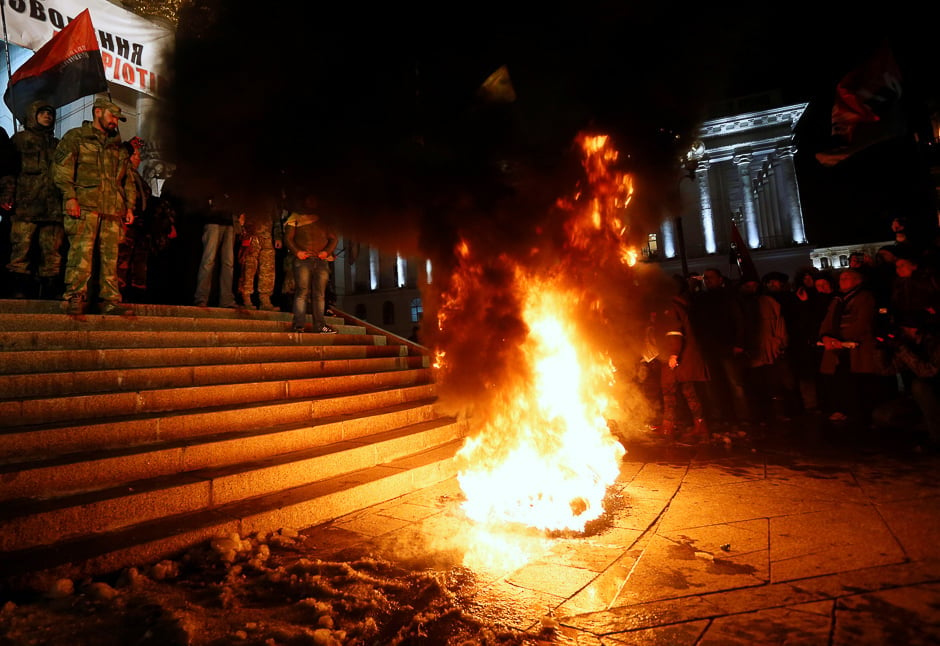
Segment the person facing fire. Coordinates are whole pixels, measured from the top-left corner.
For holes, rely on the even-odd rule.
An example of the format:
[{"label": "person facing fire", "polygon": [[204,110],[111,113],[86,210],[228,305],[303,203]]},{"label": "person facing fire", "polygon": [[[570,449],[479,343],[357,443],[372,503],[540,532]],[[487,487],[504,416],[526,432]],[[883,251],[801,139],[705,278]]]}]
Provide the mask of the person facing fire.
[{"label": "person facing fire", "polygon": [[123,226],[132,224],[134,217],[133,206],[137,196],[137,187],[128,169],[130,156],[122,141],[117,122],[126,120],[120,107],[103,96],[94,101],[93,118],[68,131],[56,147],[52,168],[54,181],[63,194],[65,217],[64,222],[69,244],[65,275],[65,290],[63,296],[68,314],[79,315],[85,312],[95,253],[98,252],[100,312],[104,314],[121,314],[125,312],[117,279],[118,248]]},{"label": "person facing fire", "polygon": [[693,427],[690,435],[682,440],[694,443],[703,443],[710,439],[699,391],[709,379],[707,367],[699,349],[698,339],[689,315],[691,291],[685,279],[680,276],[674,276],[677,292],[663,316],[664,336],[660,356],[664,362],[661,368],[661,378],[663,402],[663,421],[659,432],[668,439],[677,439],[679,424],[679,395],[683,398],[692,416]]},{"label": "person facing fire", "polygon": [[293,305],[293,321],[292,330],[296,332],[305,332],[307,301],[312,292],[313,302],[312,307],[313,333],[335,334],[336,330],[325,323],[326,289],[330,271],[329,262],[333,260],[333,253],[338,242],[338,237],[316,212],[319,203],[315,195],[307,193],[298,211],[291,212],[284,224],[285,230],[285,243],[294,257],[293,266],[295,285]]}]

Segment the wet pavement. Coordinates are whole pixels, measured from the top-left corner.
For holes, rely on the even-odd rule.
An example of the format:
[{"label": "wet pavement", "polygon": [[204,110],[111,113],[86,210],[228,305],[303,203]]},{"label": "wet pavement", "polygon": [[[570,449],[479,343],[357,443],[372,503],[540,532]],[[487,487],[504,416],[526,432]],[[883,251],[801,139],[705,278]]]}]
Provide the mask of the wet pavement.
[{"label": "wet pavement", "polygon": [[606,514],[578,535],[552,535],[519,528],[484,531],[463,518],[460,487],[454,479],[303,532],[326,550],[364,551],[417,568],[441,572],[464,610],[484,621],[525,631],[538,643],[605,645],[638,644],[703,645],[710,644],[938,644],[940,635],[940,454],[920,449],[908,436],[831,431],[805,419],[768,432],[763,440],[733,433],[718,435],[710,445],[693,447],[664,444],[642,432],[622,438],[627,450],[617,482],[610,488]]}]

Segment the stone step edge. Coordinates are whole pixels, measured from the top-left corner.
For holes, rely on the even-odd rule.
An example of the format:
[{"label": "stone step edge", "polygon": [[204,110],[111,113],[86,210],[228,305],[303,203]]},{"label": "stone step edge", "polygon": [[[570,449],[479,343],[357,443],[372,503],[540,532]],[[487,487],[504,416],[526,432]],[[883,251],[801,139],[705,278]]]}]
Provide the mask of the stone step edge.
[{"label": "stone step edge", "polygon": [[[181,304],[137,303],[123,303],[134,312],[143,312],[145,316],[164,317],[183,317],[217,319],[242,319],[248,317],[259,319],[291,319],[291,310],[265,311],[241,307],[227,308]],[[18,299],[0,298],[0,315],[34,314],[68,316],[63,310],[64,301],[43,299]],[[325,318],[344,319],[349,315],[332,304]]]},{"label": "stone step edge", "polygon": [[391,500],[453,477],[457,473],[454,458],[463,441],[456,440],[445,445],[375,467],[298,487],[292,490],[230,505],[225,508],[170,518],[41,548],[0,553],[0,592],[45,590],[54,579],[66,577],[76,579],[112,574],[129,567],[141,567],[181,555],[188,549],[215,537],[237,534],[244,537],[260,532],[270,532],[285,528],[301,530],[334,520],[349,513]]},{"label": "stone step edge", "polygon": [[[270,459],[279,454],[318,448],[340,441],[355,441],[370,436],[371,432],[350,430],[349,425],[374,428],[374,433],[384,433],[400,425],[400,417],[428,415],[428,419],[441,419],[449,417],[434,412],[435,397],[374,408],[352,417],[347,414],[338,414],[307,422],[297,422],[273,425],[266,428],[217,433],[131,446],[122,446],[64,453],[56,456],[10,462],[0,465],[0,477],[5,483],[3,498],[0,502],[0,516],[15,515],[14,508],[32,498],[26,493],[44,479],[43,474],[56,474],[56,487],[60,492],[71,491],[79,495],[114,486],[114,482],[139,482],[147,478],[134,476],[129,465],[149,457],[147,467],[151,478],[168,477],[180,473],[179,468],[188,460],[191,465],[198,462],[198,455],[216,451],[220,460],[213,465],[205,463],[189,467],[186,472],[228,466],[234,463],[222,461],[222,454],[229,453],[224,446],[236,444],[239,454],[258,443],[261,447],[250,450],[257,459]],[[85,486],[84,490],[71,483],[62,473],[85,471],[89,462],[107,476],[93,483],[80,473],[76,476]],[[56,491],[50,483],[45,485],[43,497],[33,496],[37,500],[48,500]],[[294,448],[284,451],[285,444]],[[326,441],[316,435],[326,436]]]},{"label": "stone step edge", "polygon": [[[166,427],[170,420],[176,423],[171,436],[176,439],[194,438],[204,434],[203,430],[209,421],[218,422],[218,413],[229,413],[241,419],[250,417],[247,413],[282,407],[286,409],[303,408],[299,413],[291,410],[285,415],[296,423],[301,413],[304,419],[317,419],[335,414],[314,415],[314,406],[337,409],[341,403],[348,400],[378,397],[385,398],[379,407],[421,400],[436,396],[436,384],[432,381],[397,386],[335,393],[316,398],[302,397],[290,400],[278,400],[209,408],[195,408],[175,412],[169,416],[164,412],[109,419],[89,419],[76,422],[61,422],[0,428],[0,445],[6,449],[0,453],[0,465],[15,463],[10,457],[35,455],[28,452],[30,446],[41,445],[43,454],[56,456],[93,449],[102,445],[97,441],[84,448],[79,444],[66,442],[69,438],[106,435],[110,432],[117,433],[136,422],[143,427],[133,430],[138,436],[137,445],[147,445],[155,440],[140,439],[143,432],[155,437],[168,438],[172,430]],[[374,406],[363,405],[355,409],[355,413],[371,410]],[[236,433],[235,428],[245,430],[250,427],[244,421],[241,426],[235,425],[229,430]],[[13,436],[19,436],[20,441],[14,443]],[[343,411],[350,414],[344,405]]]},{"label": "stone step edge", "polygon": [[323,334],[306,331],[297,333],[288,326],[282,330],[272,331],[169,331],[103,330],[35,331],[12,332],[0,330],[0,352],[18,352],[45,349],[101,349],[191,347],[230,347],[272,345],[388,345],[388,336],[339,329],[337,334]]},{"label": "stone step edge", "polygon": [[[69,375],[77,375],[89,385],[99,385],[100,389],[77,386],[73,389],[57,392],[41,393],[35,388],[31,389],[32,395],[6,393],[18,381],[27,383],[34,380],[52,380],[63,371],[0,374],[0,402],[105,395],[132,392],[270,382],[274,381],[391,372],[429,367],[429,363],[419,356],[404,357],[392,355],[385,356],[354,358],[309,359],[292,361],[261,361],[246,363],[221,363],[186,365],[152,366],[136,368],[102,368],[69,371]],[[223,372],[226,376],[238,371],[232,370],[233,366],[251,366],[256,368],[249,374],[250,380],[213,380],[208,373]],[[142,377],[154,371],[172,371],[181,373],[174,384],[169,378],[157,387],[147,385]],[[309,376],[291,377],[275,374],[265,378],[264,371],[272,372],[278,369],[301,368],[306,365],[311,368]],[[337,369],[350,362],[363,363],[344,373]],[[203,372],[206,381],[194,383],[198,376],[191,374],[186,379],[186,373],[192,373],[197,370]],[[388,362],[402,364],[388,367],[382,365]]]},{"label": "stone step edge", "polygon": [[[39,313],[10,313],[0,312],[0,328],[7,332],[58,332],[81,331],[93,323],[98,330],[106,331],[133,328],[137,331],[181,331],[196,332],[210,330],[227,331],[248,330],[281,329],[292,324],[292,317],[289,313],[277,318],[265,318],[246,316],[226,318],[218,317],[196,317],[184,315],[175,316],[163,315],[158,316],[134,314],[127,316],[102,315],[91,313],[80,317],[63,314]],[[341,317],[327,316],[323,318],[330,326],[365,330],[364,326],[349,323]]]},{"label": "stone step edge", "polygon": [[[0,399],[0,430],[56,422],[134,417],[141,415],[155,415],[164,416],[192,410],[206,410],[210,408],[203,400],[216,397],[233,405],[236,395],[239,403],[258,403],[301,400],[348,393],[353,391],[349,384],[359,384],[356,392],[376,385],[363,383],[371,378],[384,385],[400,386],[433,381],[432,367],[421,367],[378,372],[361,372],[292,379],[281,379],[179,387],[161,388],[30,398]],[[258,390],[249,396],[242,391],[254,385]],[[340,380],[347,384],[341,388]]]},{"label": "stone step edge", "polygon": [[67,540],[155,520],[168,513],[174,515],[207,511],[246,499],[261,497],[347,473],[377,466],[385,459],[394,460],[437,447],[466,435],[466,428],[456,418],[440,418],[389,429],[366,436],[225,466],[192,470],[141,481],[128,482],[95,491],[9,505],[0,516],[0,551],[12,551],[50,543],[59,538]]},{"label": "stone step edge", "polygon": [[[2,354],[4,361],[0,368],[0,375],[29,375],[44,372],[82,372],[92,370],[113,370],[181,367],[193,367],[205,365],[227,365],[249,363],[287,362],[283,357],[264,359],[252,355],[279,354],[285,352],[297,352],[298,346],[261,345],[257,346],[219,346],[97,349],[85,348],[67,350],[63,349],[41,349],[14,351],[24,356],[30,354],[30,366],[25,366],[22,361],[11,362],[11,353]],[[416,356],[403,346],[387,345],[355,344],[351,345],[329,345],[301,346],[305,348],[315,348],[325,356],[318,359],[303,359],[307,361],[322,360],[354,360],[361,359]],[[43,364],[52,362],[61,364],[58,369],[46,369]],[[195,354],[211,354],[211,361],[207,362],[199,359]],[[148,362],[144,355],[157,355],[152,362]],[[20,370],[3,371],[7,366],[14,366]],[[155,361],[162,358],[162,364]],[[23,367],[31,368],[24,372]]]}]

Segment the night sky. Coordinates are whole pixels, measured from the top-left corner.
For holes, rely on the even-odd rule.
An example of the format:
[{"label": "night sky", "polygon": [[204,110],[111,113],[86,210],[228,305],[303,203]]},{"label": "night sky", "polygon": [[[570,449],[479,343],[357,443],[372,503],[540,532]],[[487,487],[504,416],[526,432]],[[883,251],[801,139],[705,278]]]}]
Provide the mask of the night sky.
[{"label": "night sky", "polygon": [[[536,210],[571,174],[573,137],[586,128],[612,134],[627,166],[655,190],[672,182],[672,163],[713,101],[779,88],[784,102],[811,101],[811,107],[799,131],[805,210],[834,209],[849,194],[843,168],[828,173],[812,164],[812,153],[827,145],[829,112],[835,83],[886,39],[893,44],[911,93],[935,91],[938,75],[924,71],[932,59],[930,15],[870,15],[858,10],[798,16],[779,10],[701,8],[694,10],[620,2],[564,2],[529,12],[495,4],[366,7],[359,4],[323,8],[322,3],[284,2],[245,6],[212,1],[181,13],[175,89],[168,113],[177,133],[174,156],[199,168],[212,168],[218,181],[256,193],[275,185],[316,187],[348,225],[360,232],[411,231],[411,225],[428,227],[429,212],[471,198],[478,213],[498,212],[501,196],[519,187],[498,162],[508,160],[544,189],[531,195]],[[510,105],[484,104],[475,97],[478,86],[497,67],[507,64],[518,99]],[[868,184],[897,163],[861,169]],[[823,226],[816,236],[832,236]]]}]

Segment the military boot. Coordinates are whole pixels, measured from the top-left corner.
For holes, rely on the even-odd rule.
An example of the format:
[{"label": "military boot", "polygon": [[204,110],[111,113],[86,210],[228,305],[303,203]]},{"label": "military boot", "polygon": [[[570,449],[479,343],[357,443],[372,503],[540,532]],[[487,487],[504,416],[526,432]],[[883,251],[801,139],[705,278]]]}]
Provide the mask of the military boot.
[{"label": "military boot", "polygon": [[66,314],[80,316],[85,314],[86,310],[86,302],[82,295],[73,295],[67,300],[63,301],[63,308]]}]

